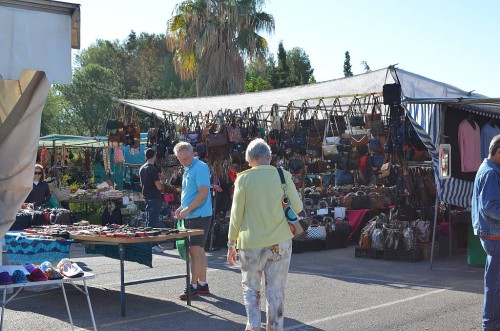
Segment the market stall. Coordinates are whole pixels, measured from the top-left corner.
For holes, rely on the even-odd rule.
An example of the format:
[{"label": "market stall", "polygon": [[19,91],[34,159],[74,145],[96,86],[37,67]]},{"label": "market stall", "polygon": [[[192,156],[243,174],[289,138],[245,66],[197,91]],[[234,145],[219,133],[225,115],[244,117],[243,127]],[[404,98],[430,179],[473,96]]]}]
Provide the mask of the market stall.
[{"label": "market stall", "polygon": [[[223,213],[230,209],[231,180],[235,173],[246,168],[243,153],[249,140],[259,136],[266,139],[273,149],[273,164],[284,166],[294,174],[295,183],[301,191],[311,232],[310,239],[316,235],[323,239],[335,228],[338,222],[349,222],[351,232],[358,237],[370,220],[388,234],[379,249],[388,250],[387,257],[394,258],[400,252],[403,259],[418,260],[424,257],[432,259],[435,235],[430,239],[431,229],[444,221],[450,215],[454,214],[452,205],[468,207],[470,200],[471,185],[455,178],[442,179],[437,175],[440,165],[438,151],[444,119],[438,110],[441,104],[458,102],[462,106],[470,102],[496,102],[486,100],[484,96],[456,88],[403,70],[390,67],[354,77],[280,90],[206,98],[162,100],[116,100],[125,112],[134,108],[151,116],[147,145],[161,152],[159,167],[168,172],[177,172],[171,150],[177,141],[190,141],[199,156],[206,159],[211,166],[215,183],[228,184],[217,210]],[[324,239],[323,244],[315,247],[328,247]],[[216,219],[225,219],[216,213]],[[409,255],[400,251],[413,251]]]}]

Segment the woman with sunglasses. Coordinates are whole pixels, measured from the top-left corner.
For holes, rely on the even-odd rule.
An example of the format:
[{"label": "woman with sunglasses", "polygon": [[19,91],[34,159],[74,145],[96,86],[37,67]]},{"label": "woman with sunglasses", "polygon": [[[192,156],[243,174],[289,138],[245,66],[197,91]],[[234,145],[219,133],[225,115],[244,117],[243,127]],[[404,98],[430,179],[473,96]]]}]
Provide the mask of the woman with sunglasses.
[{"label": "woman with sunglasses", "polygon": [[44,180],[44,175],[43,166],[39,164],[36,164],[35,167],[33,184],[33,188],[27,198],[25,202],[30,203],[34,203],[35,208],[42,206],[50,200],[51,196],[50,190],[48,184]]}]

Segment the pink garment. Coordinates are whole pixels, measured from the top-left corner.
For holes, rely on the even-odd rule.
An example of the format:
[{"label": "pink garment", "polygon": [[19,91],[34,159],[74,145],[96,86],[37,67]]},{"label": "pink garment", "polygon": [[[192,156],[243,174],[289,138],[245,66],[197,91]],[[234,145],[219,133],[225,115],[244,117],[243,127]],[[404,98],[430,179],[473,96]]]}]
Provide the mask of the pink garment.
[{"label": "pink garment", "polygon": [[472,122],[475,124],[475,128],[472,127],[471,123],[466,119],[459,124],[458,133],[458,141],[461,157],[461,172],[477,172],[482,160],[481,159],[481,131],[478,122]]}]

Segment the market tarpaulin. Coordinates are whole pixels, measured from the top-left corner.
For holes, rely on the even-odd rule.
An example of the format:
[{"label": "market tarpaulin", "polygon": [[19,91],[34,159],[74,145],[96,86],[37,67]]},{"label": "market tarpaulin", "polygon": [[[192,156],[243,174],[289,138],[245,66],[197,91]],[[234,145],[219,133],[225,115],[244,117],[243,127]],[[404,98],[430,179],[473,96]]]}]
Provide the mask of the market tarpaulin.
[{"label": "market tarpaulin", "polygon": [[[172,113],[200,113],[216,112],[221,109],[244,110],[249,107],[255,110],[262,108],[269,111],[273,104],[287,105],[293,100],[299,107],[302,101],[324,98],[325,105],[331,106],[335,96],[360,95],[375,93],[381,93],[384,83],[394,83],[393,77],[387,74],[387,68],[346,78],[332,80],[324,82],[266,91],[210,97],[175,99],[119,99],[118,102],[136,109],[144,113],[153,114],[163,118],[163,112]],[[352,98],[346,98],[350,104]]]},{"label": "market tarpaulin", "polygon": [[41,115],[51,83],[65,84],[71,81],[71,48],[79,48],[80,13],[78,4],[44,0],[17,1],[13,0],[0,0],[0,48],[2,52],[0,59],[0,224],[0,238],[3,237],[13,222],[20,207],[32,188],[33,176],[40,132]]},{"label": "market tarpaulin", "polygon": [[26,199],[33,186],[33,176],[40,132],[41,113],[50,88],[50,83],[43,72],[29,71],[24,71],[19,81],[0,80],[0,153],[1,157],[0,168],[0,237],[5,234],[14,220],[22,202]]}]

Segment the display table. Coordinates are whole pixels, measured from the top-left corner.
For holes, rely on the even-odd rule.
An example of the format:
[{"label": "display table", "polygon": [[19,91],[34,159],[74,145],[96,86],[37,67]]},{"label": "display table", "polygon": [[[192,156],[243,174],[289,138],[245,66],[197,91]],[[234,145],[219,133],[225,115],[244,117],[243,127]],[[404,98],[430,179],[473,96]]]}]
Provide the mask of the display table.
[{"label": "display table", "polygon": [[18,232],[7,232],[4,238],[5,242],[6,252],[9,263],[19,263],[17,264],[34,263],[48,261],[59,261],[64,258],[69,258],[70,247],[74,240],[60,239],[50,239],[30,238],[22,235]]},{"label": "display table", "polygon": [[[86,296],[94,331],[97,330],[87,285],[86,281],[95,278],[95,275],[86,271],[82,277],[74,278],[65,278],[57,280],[52,280],[36,282],[18,283],[7,285],[0,285],[0,290],[3,290],[2,301],[2,308],[0,326],[0,330],[3,330],[4,316],[5,306],[19,294],[24,288],[31,287],[36,287],[52,285],[56,284],[61,286],[68,314],[72,330],[74,330],[74,326],[71,313],[66,294],[64,284],[70,284]],[[83,290],[74,283],[80,281],[83,281]],[[10,289],[14,290],[13,294],[7,299],[7,291]]]},{"label": "display table", "polygon": [[120,261],[120,298],[121,316],[125,317],[125,286],[129,285],[133,285],[151,282],[171,279],[186,278],[187,298],[187,304],[191,306],[190,287],[190,269],[189,260],[186,261],[186,275],[182,275],[141,280],[125,283],[124,274],[124,268],[125,246],[149,243],[159,243],[174,239],[184,239],[186,248],[187,251],[189,248],[189,236],[203,235],[204,231],[202,230],[186,230],[186,231],[174,234],[154,236],[150,237],[135,237],[131,238],[113,237],[109,237],[101,235],[71,235],[70,238],[80,243],[87,245],[97,244],[104,245],[117,245],[119,249]]}]

